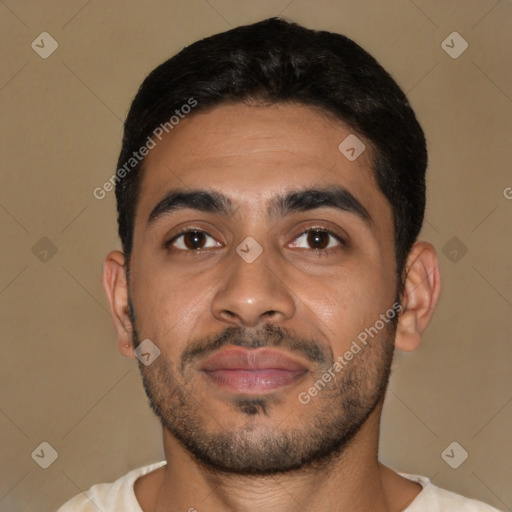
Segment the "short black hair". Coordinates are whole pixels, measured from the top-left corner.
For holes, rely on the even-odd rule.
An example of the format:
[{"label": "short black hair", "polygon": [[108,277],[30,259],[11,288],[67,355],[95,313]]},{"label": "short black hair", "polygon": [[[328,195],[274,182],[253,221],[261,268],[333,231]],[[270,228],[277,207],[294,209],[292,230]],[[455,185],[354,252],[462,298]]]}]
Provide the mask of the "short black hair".
[{"label": "short black hair", "polygon": [[[169,121],[185,105],[194,105],[192,113],[220,104],[238,102],[291,103],[317,107],[334,116],[370,143],[374,174],[379,188],[388,200],[393,210],[395,252],[398,290],[403,291],[403,272],[407,256],[421,229],[425,207],[425,178],[427,155],[425,136],[405,95],[387,71],[368,53],[346,36],[332,32],[312,30],[281,18],[271,18],[250,25],[242,26],[203,39],[192,44],[156,68],[145,78],[134,99],[125,122],[122,146],[118,162],[118,174],[124,165],[123,178],[116,181],[118,229],[128,266],[132,250],[135,217],[144,159],[134,160],[132,155],[149,142],[158,126],[172,127]],[[126,163],[131,160],[133,168],[128,170]]]}]

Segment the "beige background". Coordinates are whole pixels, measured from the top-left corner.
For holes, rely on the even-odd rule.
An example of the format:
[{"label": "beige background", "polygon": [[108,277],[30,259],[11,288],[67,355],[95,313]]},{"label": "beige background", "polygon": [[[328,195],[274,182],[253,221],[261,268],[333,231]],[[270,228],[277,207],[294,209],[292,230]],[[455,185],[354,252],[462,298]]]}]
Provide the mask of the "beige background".
[{"label": "beige background", "polygon": [[[343,32],[370,51],[392,74],[408,94],[428,137],[430,152],[427,219],[421,237],[434,243],[439,252],[444,287],[437,312],[418,352],[397,355],[383,419],[381,460],[397,470],[425,474],[436,484],[489,503],[503,510],[512,510],[512,349],[512,273],[511,256],[512,182],[512,3],[508,0],[415,0],[371,1],[296,0],[86,1],[6,0],[0,3],[3,65],[0,78],[1,130],[0,224],[2,236],[0,283],[1,340],[0,433],[1,448],[0,511],[51,512],[72,496],[98,482],[113,480],[131,469],[162,458],[160,428],[147,405],[135,362],[122,359],[115,350],[113,330],[100,280],[103,258],[110,249],[117,247],[114,193],[98,201],[91,192],[113,174],[120,145],[122,122],[138,86],[149,71],[193,40],[236,26],[280,14],[309,27]],[[470,454],[458,469],[451,469],[440,454],[455,440]],[[58,452],[58,459],[47,469],[42,469],[30,455],[45,440]],[[51,56],[43,60],[30,45],[45,30],[60,44]],[[440,45],[455,30],[470,44],[461,56],[453,60]]]}]

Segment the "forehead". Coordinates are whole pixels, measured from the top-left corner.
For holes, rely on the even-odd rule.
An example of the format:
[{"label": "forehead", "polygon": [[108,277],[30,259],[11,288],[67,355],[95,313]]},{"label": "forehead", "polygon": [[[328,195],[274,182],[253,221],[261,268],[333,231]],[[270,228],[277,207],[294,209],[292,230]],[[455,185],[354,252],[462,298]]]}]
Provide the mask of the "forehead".
[{"label": "forehead", "polygon": [[280,104],[268,106],[238,104],[225,104],[200,111],[186,117],[150,151],[146,158],[137,211],[136,229],[142,229],[153,207],[167,194],[174,189],[210,189],[228,196],[241,211],[265,212],[273,197],[289,190],[329,185],[341,185],[359,199],[369,211],[371,216],[383,219],[383,223],[391,221],[391,211],[386,199],[378,189],[371,167],[371,157],[369,145],[357,159],[351,161],[337,148],[352,132],[349,128],[317,108],[293,104]]}]

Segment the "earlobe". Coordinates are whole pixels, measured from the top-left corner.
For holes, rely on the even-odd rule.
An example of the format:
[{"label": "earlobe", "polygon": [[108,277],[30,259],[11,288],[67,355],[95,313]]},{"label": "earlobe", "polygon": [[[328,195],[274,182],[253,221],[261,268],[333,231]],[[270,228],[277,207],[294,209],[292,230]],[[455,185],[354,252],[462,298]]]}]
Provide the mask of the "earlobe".
[{"label": "earlobe", "polygon": [[119,251],[112,251],[106,257],[104,262],[102,284],[108,300],[116,334],[118,351],[124,356],[130,358],[134,358],[132,339],[132,326],[128,309],[129,307],[125,257],[123,253]]},{"label": "earlobe", "polygon": [[406,269],[405,288],[402,300],[403,310],[398,321],[395,343],[395,348],[402,351],[411,351],[416,349],[421,341],[421,335],[427,327],[433,315],[441,291],[441,281],[436,251],[432,244],[425,242],[416,242],[410,252],[407,260]]}]

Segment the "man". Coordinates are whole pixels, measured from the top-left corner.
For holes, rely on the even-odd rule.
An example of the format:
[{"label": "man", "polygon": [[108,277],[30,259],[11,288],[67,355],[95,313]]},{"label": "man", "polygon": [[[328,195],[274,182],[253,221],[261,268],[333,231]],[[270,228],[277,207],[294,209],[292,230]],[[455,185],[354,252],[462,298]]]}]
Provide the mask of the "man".
[{"label": "man", "polygon": [[312,31],[280,19],[270,19],[198,41],[153,71],[144,81],[129,111],[115,177],[119,230],[124,252],[112,251],[105,260],[103,283],[109,300],[121,355],[137,358],[152,409],[161,420],[166,461],[132,471],[112,484],[101,484],[68,502],[60,511],[146,512],[205,511],[492,511],[492,507],[437,488],[426,477],[396,473],[378,462],[379,423],[394,350],[414,351],[433,314],[440,291],[440,275],[433,245],[416,241],[424,216],[427,155],[424,135],[402,91],[376,61],[352,41],[338,34]]}]

